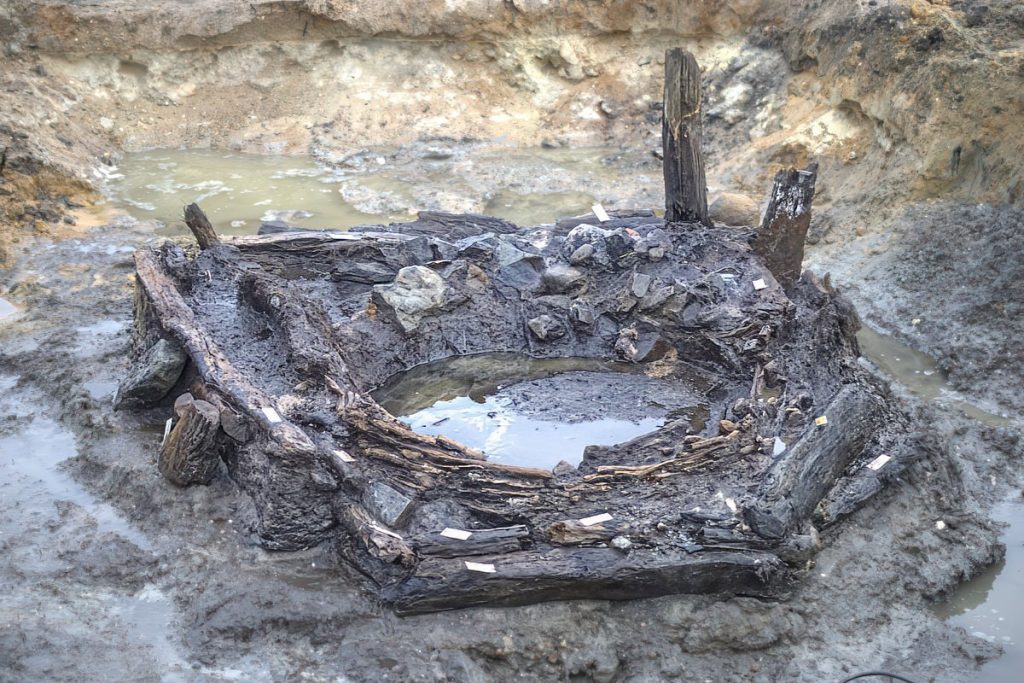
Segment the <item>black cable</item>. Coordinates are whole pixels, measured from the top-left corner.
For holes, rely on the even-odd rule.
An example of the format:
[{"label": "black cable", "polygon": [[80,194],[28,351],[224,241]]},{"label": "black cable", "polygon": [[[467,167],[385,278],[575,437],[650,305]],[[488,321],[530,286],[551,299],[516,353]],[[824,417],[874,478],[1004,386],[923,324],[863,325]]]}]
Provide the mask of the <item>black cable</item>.
[{"label": "black cable", "polygon": [[840,683],[849,683],[857,679],[873,676],[882,677],[887,677],[892,680],[896,680],[905,683],[915,683],[912,680],[893,673],[878,671],[871,671],[857,674],[841,681]]}]

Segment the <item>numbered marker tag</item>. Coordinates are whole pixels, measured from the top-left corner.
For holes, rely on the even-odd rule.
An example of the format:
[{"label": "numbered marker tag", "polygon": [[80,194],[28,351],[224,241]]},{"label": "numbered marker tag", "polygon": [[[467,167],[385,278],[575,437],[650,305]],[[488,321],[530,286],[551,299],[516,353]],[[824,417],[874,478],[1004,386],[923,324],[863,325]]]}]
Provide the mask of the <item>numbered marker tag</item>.
[{"label": "numbered marker tag", "polygon": [[441,536],[462,541],[468,540],[471,536],[473,532],[451,528],[445,528],[440,534]]},{"label": "numbered marker tag", "polygon": [[766,282],[762,279],[756,279],[752,283],[754,290],[758,291],[766,288],[767,286]]},{"label": "numbered marker tag", "polygon": [[867,469],[868,468],[874,471],[878,471],[890,461],[892,457],[884,454],[879,456],[867,464]]},{"label": "numbered marker tag", "polygon": [[611,514],[606,513],[602,513],[589,517],[583,518],[578,520],[581,525],[586,526],[593,526],[613,519]]},{"label": "numbered marker tag", "polygon": [[338,458],[344,462],[348,463],[355,462],[355,458],[345,451],[340,449],[333,451],[333,454]]},{"label": "numbered marker tag", "polygon": [[605,222],[610,220],[610,217],[605,210],[601,204],[596,204],[591,207],[592,211],[597,218],[601,222]]},{"label": "numbered marker tag", "polygon": [[274,424],[282,422],[282,419],[278,412],[272,407],[265,407],[261,409],[265,416],[270,423]]},{"label": "numbered marker tag", "polygon": [[467,570],[485,573],[495,573],[496,569],[494,564],[465,561],[464,563]]},{"label": "numbered marker tag", "polygon": [[827,416],[822,415],[814,419],[814,424],[818,426],[823,426],[828,424]]}]

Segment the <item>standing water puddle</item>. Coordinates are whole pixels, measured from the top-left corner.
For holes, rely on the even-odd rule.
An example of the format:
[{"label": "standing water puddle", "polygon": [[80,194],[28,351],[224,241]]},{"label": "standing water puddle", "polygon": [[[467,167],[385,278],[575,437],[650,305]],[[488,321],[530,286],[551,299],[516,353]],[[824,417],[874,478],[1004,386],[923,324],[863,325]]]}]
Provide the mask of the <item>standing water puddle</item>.
[{"label": "standing water puddle", "polygon": [[[578,466],[588,445],[615,445],[658,429],[672,406],[698,406],[702,397],[677,383],[648,378],[629,364],[582,358],[536,359],[514,354],[497,353],[458,357],[420,366],[395,376],[372,393],[381,406],[422,434],[442,434],[481,451],[496,462],[552,469],[562,460]],[[700,409],[694,408],[694,420],[699,420]]]},{"label": "standing water puddle", "polygon": [[[979,683],[1015,683],[1021,679],[1021,670],[1024,666],[1024,545],[1024,505],[1005,503],[993,509],[993,519],[1008,525],[1002,537],[1007,549],[1005,558],[988,568],[975,578],[960,585],[945,602],[937,604],[934,611],[938,617],[952,624],[963,627],[969,633],[1004,647],[1004,655],[986,664],[976,678]],[[858,340],[863,354],[888,375],[922,398],[945,403],[988,426],[999,427],[1017,424],[1010,418],[984,410],[965,400],[949,388],[934,359],[864,326],[858,333]]]},{"label": "standing water puddle", "polygon": [[[35,416],[27,426],[10,435],[0,436],[0,491],[4,492],[0,499],[13,504],[10,509],[0,510],[3,514],[2,524],[12,523],[21,526],[32,523],[34,518],[51,514],[54,501],[69,501],[88,511],[101,531],[115,533],[127,539],[140,548],[148,550],[152,546],[143,534],[134,528],[110,505],[99,501],[59,467],[62,462],[76,455],[76,448],[73,436],[52,419]],[[14,382],[0,377],[0,390],[5,391],[14,386]],[[7,406],[0,406],[8,414]]]},{"label": "standing water puddle", "polygon": [[933,358],[901,343],[864,325],[856,334],[862,354],[888,375],[915,394],[930,401],[940,401],[954,407],[966,415],[990,426],[1007,426],[1015,423],[1009,417],[985,410],[974,403],[968,401],[951,389]]},{"label": "standing water puddle", "polygon": [[17,312],[18,309],[12,304],[5,299],[0,296],[0,320],[10,316]]},{"label": "standing water puddle", "polygon": [[1008,524],[1001,538],[1006,545],[1006,558],[989,567],[977,577],[961,585],[946,602],[936,605],[935,612],[941,619],[958,626],[975,636],[1003,646],[1005,654],[985,664],[975,679],[980,683],[1015,683],[1021,680],[1021,673],[1024,668],[1024,568],[1024,505],[1017,503],[1005,503],[993,509],[993,519]]},{"label": "standing water puddle", "polygon": [[298,227],[347,229],[357,225],[409,221],[422,209],[488,213],[524,225],[536,225],[587,212],[596,197],[577,189],[585,186],[595,192],[615,186],[626,179],[602,162],[614,151],[605,147],[569,149],[498,149],[467,151],[452,157],[391,160],[371,155],[352,167],[334,168],[306,156],[259,155],[207,150],[158,150],[125,154],[118,166],[105,174],[113,204],[139,219],[157,220],[165,225],[157,231],[166,236],[189,234],[182,220],[183,205],[199,202],[218,232],[230,235],[255,234],[261,221],[281,220]]},{"label": "standing water puddle", "polygon": [[167,227],[160,232],[167,235],[189,234],[182,220],[182,206],[198,201],[218,232],[225,234],[255,234],[261,220],[282,220],[304,228],[346,228],[361,224],[379,222],[382,217],[360,212],[342,199],[338,192],[339,178],[327,168],[306,157],[269,156],[197,150],[162,150],[125,155],[110,183],[115,203],[140,219],[154,219],[165,223]]}]

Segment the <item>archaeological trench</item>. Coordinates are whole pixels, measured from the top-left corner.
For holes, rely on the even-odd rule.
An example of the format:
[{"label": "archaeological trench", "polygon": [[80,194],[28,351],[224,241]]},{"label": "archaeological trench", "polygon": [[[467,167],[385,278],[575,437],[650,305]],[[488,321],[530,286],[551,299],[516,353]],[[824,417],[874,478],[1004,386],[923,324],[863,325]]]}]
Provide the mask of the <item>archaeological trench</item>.
[{"label": "archaeological trench", "polygon": [[[280,224],[265,225],[258,236],[221,239],[197,204],[184,210],[199,250],[170,242],[136,253],[135,364],[114,400],[123,406],[174,400],[158,461],[162,473],[176,485],[209,484],[223,459],[232,478],[255,502],[260,540],[268,549],[297,550],[330,540],[343,558],[372,580],[385,601],[402,613],[575,598],[630,599],[678,592],[782,597],[816,551],[817,530],[853,511],[882,486],[879,470],[900,471],[907,420],[857,361],[856,317],[846,300],[801,267],[817,169],[780,171],[761,226],[714,226],[708,216],[701,142],[701,72],[692,54],[675,48],[666,54],[663,128],[666,217],[643,211],[564,218],[549,226],[523,227],[489,216],[422,212],[415,222],[334,231],[299,231]],[[564,461],[551,470],[495,462],[446,436],[419,435],[376,403],[372,391],[402,371],[455,356],[490,353],[620,361],[693,399],[672,407],[662,427],[621,444],[588,447],[578,468]],[[632,391],[621,373],[595,373],[575,390],[614,413],[617,393]]]},{"label": "archaeological trench", "polygon": [[[1016,683],[1024,658],[1024,606],[1015,583],[1024,552],[1024,7],[1016,0],[5,0],[0,2],[0,681],[840,681],[873,669],[921,681]],[[467,430],[433,406],[457,386],[459,404],[490,426],[514,415],[508,438],[523,438],[526,459],[466,438]],[[514,432],[516,425],[554,425],[590,439],[567,449],[559,431]],[[629,424],[628,435],[598,436],[602,423]]]}]

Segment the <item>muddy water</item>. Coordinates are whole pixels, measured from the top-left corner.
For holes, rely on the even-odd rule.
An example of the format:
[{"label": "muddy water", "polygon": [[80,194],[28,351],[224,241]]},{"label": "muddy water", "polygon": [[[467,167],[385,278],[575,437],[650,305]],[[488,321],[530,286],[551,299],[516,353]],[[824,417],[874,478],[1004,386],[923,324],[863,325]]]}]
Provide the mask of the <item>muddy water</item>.
[{"label": "muddy water", "polygon": [[[955,590],[946,602],[936,604],[936,615],[976,636],[1002,646],[1006,652],[1003,656],[986,664],[974,680],[980,683],[1018,683],[1024,668],[1024,504],[1007,502],[993,510],[993,519],[1007,525],[1002,538],[1007,547],[1006,557]],[[997,427],[1015,425],[1014,419],[993,410],[986,410],[960,396],[948,386],[934,359],[868,327],[863,327],[857,334],[862,353],[891,378],[922,398],[943,403],[989,426]]]},{"label": "muddy water", "polygon": [[167,226],[160,232],[167,235],[188,234],[182,220],[182,206],[192,202],[200,203],[218,232],[229,234],[254,234],[261,220],[282,220],[306,228],[346,228],[363,223],[379,222],[382,217],[359,212],[340,196],[337,190],[342,177],[307,157],[269,156],[199,150],[160,150],[126,155],[110,179],[110,187],[116,205],[138,218],[158,220]]},{"label": "muddy water", "polygon": [[0,320],[11,316],[18,311],[16,307],[5,299],[0,296]]},{"label": "muddy water", "polygon": [[614,445],[655,430],[661,426],[666,410],[662,405],[647,405],[646,415],[634,413],[627,417],[607,414],[614,403],[610,402],[596,410],[568,404],[568,396],[546,381],[567,373],[574,373],[590,387],[606,386],[611,394],[622,374],[633,372],[630,365],[583,358],[537,359],[511,354],[481,354],[424,365],[397,376],[373,393],[383,407],[421,433],[433,435],[442,434],[483,452],[493,461],[551,469],[562,460],[578,466],[587,445]]},{"label": "muddy water", "polygon": [[[76,447],[73,435],[52,419],[39,416],[21,415],[22,407],[5,400],[0,403],[0,414],[27,419],[27,424],[12,434],[0,433],[0,489],[0,499],[8,502],[12,506],[0,505],[4,524],[32,525],[35,519],[51,514],[53,500],[69,501],[89,512],[96,521],[100,531],[114,533],[127,539],[142,549],[150,549],[150,542],[133,527],[110,505],[99,501],[60,467],[62,462],[76,455]],[[0,376],[0,393],[5,395],[17,385],[17,377]]]},{"label": "muddy water", "polygon": [[951,388],[933,358],[901,343],[864,325],[857,333],[858,342],[863,354],[885,373],[915,394],[930,401],[937,401],[953,407],[968,416],[990,426],[1005,426],[1015,424],[1011,418],[994,407],[981,407],[978,403],[967,400]]},{"label": "muddy water", "polygon": [[987,683],[1016,683],[1021,680],[1024,669],[1024,574],[1024,505],[1019,502],[1008,503],[997,506],[993,513],[994,519],[1007,525],[1001,538],[1007,547],[1005,558],[987,569],[976,578],[964,584],[945,602],[937,605],[935,611],[938,616],[976,636],[1002,646],[1005,652],[1003,656],[984,665],[975,680]]},{"label": "muddy water", "polygon": [[159,221],[158,233],[169,236],[188,233],[181,218],[183,205],[199,202],[218,232],[226,234],[255,234],[261,221],[282,220],[299,227],[345,229],[362,224],[376,224],[411,220],[421,209],[487,213],[527,226],[586,212],[600,194],[615,203],[609,189],[626,180],[621,173],[613,171],[602,161],[614,153],[608,148],[508,150],[494,147],[460,152],[452,158],[449,152],[420,152],[418,156],[398,153],[366,154],[356,162],[329,167],[309,157],[260,155],[204,150],[158,150],[127,154],[107,174],[106,182],[112,205],[139,219]]}]

